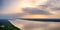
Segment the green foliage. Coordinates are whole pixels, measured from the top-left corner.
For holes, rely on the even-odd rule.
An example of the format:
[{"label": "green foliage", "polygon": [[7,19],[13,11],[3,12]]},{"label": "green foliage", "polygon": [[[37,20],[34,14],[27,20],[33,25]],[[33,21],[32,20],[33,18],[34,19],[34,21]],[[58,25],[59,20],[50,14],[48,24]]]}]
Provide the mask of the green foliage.
[{"label": "green foliage", "polygon": [[20,29],[11,24],[8,20],[0,20],[0,30],[20,30]]}]

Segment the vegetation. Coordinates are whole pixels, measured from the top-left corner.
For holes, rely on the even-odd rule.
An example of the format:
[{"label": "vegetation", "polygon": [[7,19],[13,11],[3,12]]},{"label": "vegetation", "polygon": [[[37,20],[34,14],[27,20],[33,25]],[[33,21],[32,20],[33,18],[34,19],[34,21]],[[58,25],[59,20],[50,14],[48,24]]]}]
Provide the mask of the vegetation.
[{"label": "vegetation", "polygon": [[0,19],[0,30],[20,30],[20,29],[11,24],[8,20],[4,19]]}]

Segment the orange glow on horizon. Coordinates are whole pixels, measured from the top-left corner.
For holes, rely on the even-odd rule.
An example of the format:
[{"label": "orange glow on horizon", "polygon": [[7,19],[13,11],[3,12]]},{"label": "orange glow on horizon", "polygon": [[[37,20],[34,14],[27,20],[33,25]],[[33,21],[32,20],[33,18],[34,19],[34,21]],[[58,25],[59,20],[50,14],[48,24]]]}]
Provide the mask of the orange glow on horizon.
[{"label": "orange glow on horizon", "polygon": [[48,18],[48,16],[44,15],[26,15],[21,18]]}]

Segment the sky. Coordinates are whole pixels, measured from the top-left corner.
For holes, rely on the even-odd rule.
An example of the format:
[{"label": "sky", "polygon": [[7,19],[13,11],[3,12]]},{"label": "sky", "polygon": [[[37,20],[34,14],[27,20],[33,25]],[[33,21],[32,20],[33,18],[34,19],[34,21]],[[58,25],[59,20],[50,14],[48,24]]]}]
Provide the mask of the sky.
[{"label": "sky", "polygon": [[[0,7],[1,5],[0,9],[1,7],[0,12],[0,18],[6,18],[4,17],[9,18],[7,17],[11,18],[13,17],[16,18],[60,18],[60,3],[59,5],[60,1],[60,0],[2,0],[0,4],[1,4]],[[4,6],[1,6],[2,5]],[[9,14],[10,14],[10,15],[9,16]],[[14,15],[15,15],[15,16],[14,17]]]}]

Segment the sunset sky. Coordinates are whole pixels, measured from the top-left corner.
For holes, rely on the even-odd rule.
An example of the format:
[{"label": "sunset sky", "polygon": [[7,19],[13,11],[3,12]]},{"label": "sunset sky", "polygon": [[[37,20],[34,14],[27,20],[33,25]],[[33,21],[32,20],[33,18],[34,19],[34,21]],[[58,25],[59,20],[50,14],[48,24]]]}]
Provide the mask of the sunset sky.
[{"label": "sunset sky", "polygon": [[7,17],[12,18],[12,17],[15,18],[60,18],[60,0],[4,0],[1,2],[3,6],[1,8],[3,9],[0,9],[0,15],[1,13],[0,17],[1,16],[0,18],[9,18]]}]

